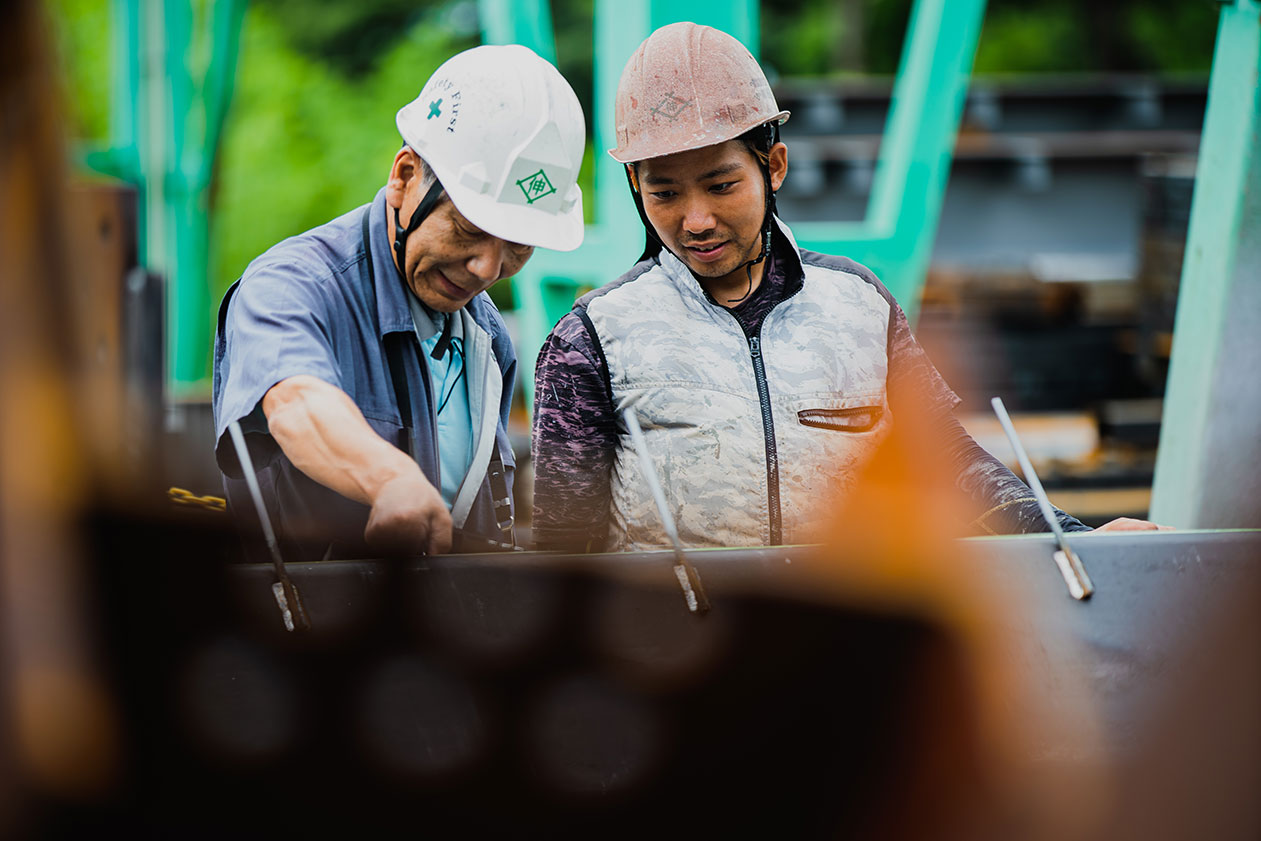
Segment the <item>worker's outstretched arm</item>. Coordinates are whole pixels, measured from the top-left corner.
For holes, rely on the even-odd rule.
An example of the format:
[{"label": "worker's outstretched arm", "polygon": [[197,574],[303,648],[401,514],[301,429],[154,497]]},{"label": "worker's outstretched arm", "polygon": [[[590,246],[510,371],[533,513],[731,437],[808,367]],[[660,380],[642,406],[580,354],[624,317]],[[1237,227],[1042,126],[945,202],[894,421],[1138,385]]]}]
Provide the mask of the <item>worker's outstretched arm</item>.
[{"label": "worker's outstretched arm", "polygon": [[413,459],[377,435],[347,393],[315,377],[302,375],[285,379],[268,390],[261,403],[271,434],[291,462],[306,475],[346,497],[370,506],[371,511],[364,535],[369,544],[383,549],[413,553],[441,554],[450,550],[452,535],[452,519],[438,490],[430,483]]}]

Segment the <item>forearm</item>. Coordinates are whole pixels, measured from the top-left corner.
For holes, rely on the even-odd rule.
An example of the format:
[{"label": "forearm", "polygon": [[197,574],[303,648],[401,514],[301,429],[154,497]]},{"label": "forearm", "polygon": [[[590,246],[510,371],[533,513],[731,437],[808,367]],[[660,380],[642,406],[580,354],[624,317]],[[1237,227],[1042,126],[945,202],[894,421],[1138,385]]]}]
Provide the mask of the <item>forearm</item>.
[{"label": "forearm", "polygon": [[[890,399],[895,417],[919,417],[933,427],[933,434],[941,444],[957,477],[956,486],[966,495],[968,503],[975,516],[971,526],[983,533],[1029,533],[1049,530],[1036,499],[1029,487],[1001,462],[977,444],[952,414],[959,400],[933,365],[912,334],[904,314],[898,307],[891,316],[889,347],[890,370],[889,375]],[[1065,531],[1089,530],[1086,525],[1056,508],[1057,520]]]},{"label": "forearm", "polygon": [[597,552],[604,550],[607,537],[609,510],[609,463],[603,456],[606,450],[583,450],[581,444],[536,434],[534,461],[535,487],[532,533],[535,547],[542,550],[573,552]]},{"label": "forearm", "polygon": [[[984,533],[997,534],[1046,532],[1050,529],[1030,488],[1001,462],[977,444],[953,415],[945,415],[941,420],[941,431],[947,444],[947,454],[958,473],[957,487],[967,495],[978,514],[973,525]],[[1090,528],[1060,509],[1054,508],[1058,522],[1064,531],[1084,531]]]},{"label": "forearm", "polygon": [[270,433],[290,461],[307,476],[348,498],[371,506],[388,483],[405,477],[413,481],[424,478],[415,462],[404,453],[381,438],[369,425],[358,408],[345,392],[315,377],[295,376],[282,381],[268,391],[262,402]]}]

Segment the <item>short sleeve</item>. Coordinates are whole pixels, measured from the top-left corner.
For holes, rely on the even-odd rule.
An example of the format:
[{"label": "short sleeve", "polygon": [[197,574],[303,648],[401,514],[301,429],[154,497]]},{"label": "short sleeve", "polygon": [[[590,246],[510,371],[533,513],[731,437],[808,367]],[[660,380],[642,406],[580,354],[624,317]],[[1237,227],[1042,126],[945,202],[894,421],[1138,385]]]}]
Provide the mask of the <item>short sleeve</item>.
[{"label": "short sleeve", "polygon": [[253,268],[231,294],[216,342],[216,388],[215,393],[216,457],[222,470],[231,476],[240,474],[235,453],[225,435],[229,422],[239,420],[250,442],[251,456],[259,468],[269,462],[279,450],[270,438],[261,408],[262,397],[276,384],[295,375],[311,375],[342,389],[340,370],[335,361],[329,324],[329,305],[324,284],[278,264]]}]

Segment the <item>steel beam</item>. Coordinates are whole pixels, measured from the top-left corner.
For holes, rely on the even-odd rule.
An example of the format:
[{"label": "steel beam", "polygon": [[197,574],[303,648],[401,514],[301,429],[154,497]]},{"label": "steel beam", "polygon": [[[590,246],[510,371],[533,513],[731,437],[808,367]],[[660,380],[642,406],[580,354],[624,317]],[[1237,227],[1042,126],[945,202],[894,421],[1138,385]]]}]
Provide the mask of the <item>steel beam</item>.
[{"label": "steel beam", "polygon": [[1261,69],[1261,5],[1255,0],[1234,0],[1221,11],[1174,328],[1174,338],[1150,514],[1155,521],[1184,528],[1261,526],[1261,424],[1257,423],[1261,407],[1261,323],[1261,140],[1258,136],[1261,101],[1258,74]]}]

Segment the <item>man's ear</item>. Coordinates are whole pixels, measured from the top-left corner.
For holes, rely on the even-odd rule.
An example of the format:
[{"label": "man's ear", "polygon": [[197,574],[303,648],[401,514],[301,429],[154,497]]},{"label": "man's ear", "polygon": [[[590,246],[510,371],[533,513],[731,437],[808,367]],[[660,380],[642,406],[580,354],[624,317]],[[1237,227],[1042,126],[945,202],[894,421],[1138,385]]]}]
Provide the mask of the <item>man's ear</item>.
[{"label": "man's ear", "polygon": [[392,165],[386,187],[386,200],[389,207],[401,209],[406,191],[412,179],[419,175],[418,162],[414,152],[408,147],[404,146],[397,152]]},{"label": "man's ear", "polygon": [[787,146],[782,142],[777,142],[771,149],[768,156],[768,166],[772,191],[777,191],[781,186],[786,176],[788,163],[787,158]]}]

